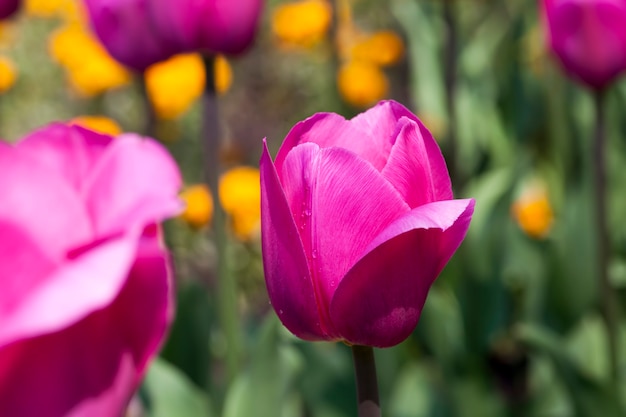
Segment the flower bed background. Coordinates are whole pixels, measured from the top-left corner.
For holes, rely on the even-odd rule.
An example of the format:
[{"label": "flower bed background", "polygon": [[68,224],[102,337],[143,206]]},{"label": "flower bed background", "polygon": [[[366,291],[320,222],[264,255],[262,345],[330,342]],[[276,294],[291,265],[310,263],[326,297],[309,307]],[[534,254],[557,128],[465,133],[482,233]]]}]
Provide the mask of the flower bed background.
[{"label": "flower bed background", "polygon": [[[608,271],[610,289],[603,288],[597,274],[598,259],[592,176],[593,93],[567,77],[549,50],[537,2],[530,0],[473,0],[469,1],[401,0],[305,1],[299,2],[267,1],[253,47],[240,57],[219,57],[215,66],[224,144],[220,157],[225,169],[218,195],[201,185],[203,178],[199,139],[201,115],[199,98],[205,82],[199,55],[184,55],[154,66],[146,72],[146,87],[158,117],[151,134],[168,148],[181,168],[185,185],[181,195],[188,205],[187,212],[165,224],[165,238],[174,258],[177,292],[176,319],[158,360],[154,363],[128,412],[156,416],[340,416],[353,414],[355,391],[348,349],[343,344],[307,343],[296,339],[281,326],[269,304],[264,282],[259,231],[259,161],[265,137],[273,156],[292,125],[316,112],[336,112],[350,118],[383,98],[395,99],[415,111],[442,147],[457,198],[473,197],[477,204],[467,238],[431,289],[416,330],[403,344],[376,352],[384,416],[620,416],[626,406],[626,343],[622,310],[616,327],[606,326],[604,307],[611,296],[623,305],[626,282],[626,230],[621,214],[626,212],[625,83],[618,79],[606,92]],[[51,121],[67,121],[114,134],[122,131],[148,133],[140,79],[111,58],[92,33],[79,3],[69,0],[27,0],[14,17],[0,22],[0,136],[10,142]],[[229,219],[225,262],[236,287],[237,321],[226,325],[237,329],[238,349],[228,345],[215,276],[215,254],[212,206],[218,197]],[[610,345],[617,343],[617,362],[612,365]]]}]

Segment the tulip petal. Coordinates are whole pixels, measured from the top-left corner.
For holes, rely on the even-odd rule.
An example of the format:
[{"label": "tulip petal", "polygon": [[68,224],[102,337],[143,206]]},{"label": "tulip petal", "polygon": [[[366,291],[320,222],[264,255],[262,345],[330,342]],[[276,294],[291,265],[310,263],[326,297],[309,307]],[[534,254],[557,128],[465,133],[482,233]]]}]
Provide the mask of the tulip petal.
[{"label": "tulip petal", "polygon": [[0,20],[6,19],[15,13],[19,9],[21,1],[17,0],[3,0],[0,4]]},{"label": "tulip petal", "polygon": [[[95,311],[73,325],[38,337],[23,339],[0,349],[0,402],[3,412],[8,415],[31,416],[111,416],[120,415],[140,380],[149,359],[157,350],[171,318],[172,304],[171,283],[166,253],[156,235],[147,232],[140,241],[136,260],[125,284],[117,296],[107,308]],[[32,392],[37,392],[37,401],[32,400]]]},{"label": "tulip petal", "polygon": [[306,340],[322,340],[327,338],[321,322],[307,261],[301,241],[283,190],[265,142],[260,164],[261,190],[261,230],[265,277],[268,293],[273,306],[283,324],[295,335]]},{"label": "tulip petal", "polygon": [[[174,318],[175,298],[173,283],[173,274],[170,263],[170,257],[163,242],[160,229],[155,225],[150,225],[144,232],[139,242],[134,263],[124,287],[114,302],[113,309],[116,315],[114,322],[124,322],[122,328],[126,329],[125,339],[133,349],[134,363],[142,372],[148,361],[159,348],[169,325]],[[132,316],[126,313],[132,311]]]},{"label": "tulip petal", "polygon": [[136,254],[138,237],[130,235],[124,235],[101,243],[74,259],[67,261],[44,279],[40,279],[36,288],[31,288],[27,297],[22,299],[3,319],[0,328],[0,347],[19,339],[51,332],[62,329],[83,318],[90,313],[108,305],[116,297],[126,280]]},{"label": "tulip petal", "polygon": [[451,200],[431,203],[417,208],[392,224],[373,241],[369,251],[347,274],[337,289],[330,305],[331,317],[336,328],[344,339],[353,344],[387,347],[400,343],[412,332],[416,325],[430,287],[463,239],[468,228],[474,206],[474,200]]},{"label": "tulip petal", "polygon": [[[41,416],[58,417],[114,416],[121,415],[128,400],[128,396],[136,386],[138,377],[133,365],[131,354],[115,346],[119,335],[112,329],[103,329],[96,320],[85,320],[61,332],[24,340],[0,349],[0,401],[4,415],[10,416],[37,417]],[[32,398],[36,392],[36,401]]]},{"label": "tulip petal", "polygon": [[320,149],[316,144],[306,143],[293,148],[285,160],[282,174],[285,179],[283,188],[301,237],[305,253],[308,259],[320,309],[326,314],[333,294],[344,275],[365,252],[372,240],[397,218],[410,209],[397,192],[373,166],[351,152],[341,148],[330,148]]},{"label": "tulip petal", "polygon": [[[380,171],[386,162],[386,156],[391,148],[391,142],[381,140],[379,144],[374,142],[378,140],[366,130],[361,130],[353,123],[334,113],[317,113],[309,118],[296,124],[288,134],[276,157],[276,170],[281,173],[284,160],[294,147],[300,144],[311,142],[316,144],[323,148],[334,147],[339,147],[349,150],[357,155],[373,164]],[[388,133],[385,139],[389,138],[394,131]]]},{"label": "tulip petal", "polygon": [[188,51],[206,50],[213,53],[236,54],[243,52],[252,42],[257,28],[263,4],[261,0],[240,0],[236,2],[230,0],[208,1],[200,2],[193,0],[178,0],[175,4],[168,0],[152,0],[149,5],[151,17],[155,27],[161,36],[181,52]]},{"label": "tulip petal", "polygon": [[[240,0],[236,2],[229,0],[203,2],[204,8],[200,14],[201,18],[196,20],[196,25],[200,36],[201,42],[194,47],[198,49],[208,49],[214,52],[229,54],[238,54],[242,52],[252,43],[258,24],[263,2],[259,0]],[[207,24],[203,22],[212,22]]]},{"label": "tulip petal", "polygon": [[[398,130],[397,126],[399,121],[403,118],[408,118],[419,124],[426,132],[422,132],[424,137],[431,136],[416,116],[405,107],[396,101],[386,100],[379,103],[366,111],[355,116],[351,121],[354,127],[363,132],[368,132],[368,134],[385,144],[393,145]],[[390,147],[384,155],[385,162],[386,161]]]},{"label": "tulip petal", "polygon": [[0,194],[2,198],[0,205],[0,218],[7,222],[20,225],[24,232],[53,260],[61,260],[68,249],[91,240],[93,233],[89,218],[78,193],[57,173],[38,163],[37,159],[15,147],[0,143],[0,166],[2,170],[0,177]]},{"label": "tulip petal", "polygon": [[0,293],[0,322],[4,322],[4,317],[23,299],[47,277],[57,266],[55,262],[51,260],[26,232],[13,223],[0,219],[0,259],[0,277],[3,277],[2,286]]},{"label": "tulip petal", "polygon": [[90,15],[90,22],[95,32],[110,54],[118,61],[138,71],[143,71],[152,64],[166,59],[176,52],[169,43],[154,30],[148,17],[148,2],[141,0],[110,0],[106,1],[90,0],[85,0],[85,5]]},{"label": "tulip petal", "polygon": [[335,113],[318,113],[303,121],[298,123],[291,129],[279,151],[275,163],[277,171],[281,173],[284,160],[293,147],[306,142],[313,142],[324,148],[335,146],[349,150],[369,162],[379,171],[383,169],[398,133],[398,123],[401,118],[405,117],[416,122],[419,126],[421,134],[425,140],[433,140],[431,134],[419,120],[410,111],[400,104],[394,101],[382,101],[367,111],[356,116],[350,121]]},{"label": "tulip petal", "polygon": [[624,24],[626,17],[626,5],[621,1],[610,0],[594,1],[553,1],[543,0],[543,6],[544,18],[547,25],[550,45],[555,54],[559,57],[566,71],[595,89],[602,89],[626,68],[626,56],[622,52],[626,43],[626,28]]},{"label": "tulip petal", "polygon": [[96,133],[78,126],[70,126],[58,123],[38,130],[28,135],[15,146],[19,151],[25,153],[38,164],[50,170],[50,175],[59,174],[78,191],[82,194],[83,184],[88,175],[113,139],[109,136]]},{"label": "tulip petal", "polygon": [[449,200],[453,198],[450,179],[445,162],[439,148],[431,135],[423,135],[419,125],[412,120],[404,117],[399,121],[399,133],[391,152],[388,161],[381,174],[396,188],[411,208],[417,207],[434,201]]},{"label": "tulip petal", "polygon": [[154,23],[154,27],[165,41],[171,45],[179,52],[190,51],[198,48],[200,41],[200,37],[196,21],[199,15],[199,3],[192,0],[178,0],[175,5],[169,0],[153,0],[147,4],[149,16]]},{"label": "tulip petal", "polygon": [[88,206],[95,223],[96,232],[100,235],[117,232],[135,226],[143,226],[176,214],[182,209],[182,202],[175,197],[181,185],[181,178],[175,163],[165,149],[155,141],[128,134],[119,136],[109,147],[92,172],[86,188]]}]

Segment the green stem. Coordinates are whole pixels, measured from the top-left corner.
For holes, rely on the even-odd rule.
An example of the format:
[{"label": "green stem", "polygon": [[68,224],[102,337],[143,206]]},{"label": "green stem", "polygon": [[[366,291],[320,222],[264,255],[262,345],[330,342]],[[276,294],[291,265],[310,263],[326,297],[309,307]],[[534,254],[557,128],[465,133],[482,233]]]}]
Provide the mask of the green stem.
[{"label": "green stem", "polygon": [[239,327],[236,294],[236,282],[228,266],[226,220],[226,216],[219,200],[219,179],[221,171],[220,153],[221,149],[221,134],[219,122],[217,95],[215,83],[214,56],[204,55],[204,62],[206,81],[206,86],[202,97],[203,111],[203,124],[204,164],[206,182],[214,195],[214,207],[213,222],[214,240],[216,251],[216,274],[218,286],[219,317],[221,328],[224,333],[227,345],[226,358],[229,382],[232,382],[238,371],[240,350],[239,335]]},{"label": "green stem", "polygon": [[606,130],[603,92],[598,92],[595,96],[596,123],[594,132],[593,151],[593,184],[595,193],[594,200],[596,205],[595,210],[595,216],[596,230],[598,234],[597,243],[598,267],[598,274],[600,282],[601,298],[601,311],[608,331],[609,359],[612,381],[617,383],[618,377],[618,309],[617,300],[610,282],[608,274],[609,252],[609,239],[606,216],[607,212],[606,177]]},{"label": "green stem", "polygon": [[156,139],[156,134],[157,118],[156,113],[154,107],[151,102],[149,97],[148,92],[145,73],[139,74],[139,82],[141,95],[142,97],[145,114],[144,129],[143,131],[146,136],[151,137]]},{"label": "green stem", "polygon": [[455,0],[443,0],[443,17],[447,32],[444,53],[444,68],[445,98],[448,115],[447,156],[449,160],[448,165],[452,179],[452,184],[454,184],[458,190],[462,189],[464,182],[459,166],[457,130],[457,116],[455,102],[457,89],[458,33],[457,23],[455,15]]},{"label": "green stem", "polygon": [[366,346],[353,345],[351,347],[355,371],[355,375],[357,390],[358,417],[380,417],[381,415],[376,372],[374,352],[372,347]]}]

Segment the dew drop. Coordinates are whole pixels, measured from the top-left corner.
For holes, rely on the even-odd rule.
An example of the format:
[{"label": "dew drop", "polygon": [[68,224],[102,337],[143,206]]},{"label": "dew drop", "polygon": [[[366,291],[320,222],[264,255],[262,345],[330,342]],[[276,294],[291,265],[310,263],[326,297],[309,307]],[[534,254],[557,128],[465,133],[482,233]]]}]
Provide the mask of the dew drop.
[{"label": "dew drop", "polygon": [[280,315],[283,315],[284,313],[282,309],[280,309],[279,312]]}]

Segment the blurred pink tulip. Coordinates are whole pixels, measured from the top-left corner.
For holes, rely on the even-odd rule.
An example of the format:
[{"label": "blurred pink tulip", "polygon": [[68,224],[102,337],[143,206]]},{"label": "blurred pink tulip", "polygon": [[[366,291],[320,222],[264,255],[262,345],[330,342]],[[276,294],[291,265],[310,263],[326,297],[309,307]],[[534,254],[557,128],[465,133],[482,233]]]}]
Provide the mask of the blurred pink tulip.
[{"label": "blurred pink tulip", "polygon": [[568,73],[593,89],[602,90],[626,69],[626,0],[542,0],[544,22],[550,47]]},{"label": "blurred pink tulip", "polygon": [[2,280],[0,295],[0,414],[4,416],[40,417],[83,416],[120,416],[140,381],[150,360],[157,352],[173,315],[172,279],[169,258],[161,238],[158,222],[179,212],[181,207],[177,194],[181,181],[177,167],[165,150],[156,142],[133,135],[122,135],[114,139],[82,128],[55,124],[34,132],[13,146],[0,142],[0,276]]},{"label": "blurred pink tulip", "polygon": [[121,63],[131,68],[141,72],[151,65],[166,59],[178,52],[155,30],[149,17],[150,0],[84,0],[89,14],[91,25],[105,47],[112,56]]},{"label": "blurred pink tulip", "polygon": [[20,4],[20,0],[0,0],[0,20],[7,18],[14,14],[19,8]]},{"label": "blurred pink tulip", "polygon": [[162,36],[182,51],[200,51],[204,50],[212,53],[233,54],[241,53],[252,43],[262,10],[263,0],[150,0],[152,15],[155,27]]},{"label": "blurred pink tulip", "polygon": [[203,51],[211,53],[236,54],[243,52],[253,41],[263,5],[263,0],[85,0],[93,28],[111,55],[126,66],[142,72],[149,66],[180,52]]},{"label": "blurred pink tulip", "polygon": [[334,113],[319,113],[297,124],[289,133],[273,162],[266,146],[261,159],[262,217],[262,245],[267,288],[272,305],[284,325],[298,337],[308,340],[342,340],[352,344],[388,347],[400,343],[414,330],[430,287],[464,238],[473,213],[474,199],[454,200],[448,172],[440,150],[430,133],[414,114],[396,102],[386,101],[348,121]]}]

